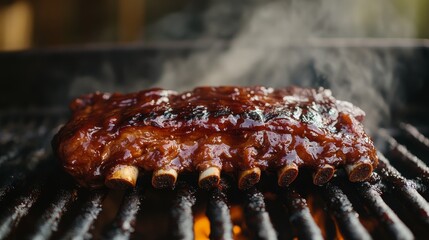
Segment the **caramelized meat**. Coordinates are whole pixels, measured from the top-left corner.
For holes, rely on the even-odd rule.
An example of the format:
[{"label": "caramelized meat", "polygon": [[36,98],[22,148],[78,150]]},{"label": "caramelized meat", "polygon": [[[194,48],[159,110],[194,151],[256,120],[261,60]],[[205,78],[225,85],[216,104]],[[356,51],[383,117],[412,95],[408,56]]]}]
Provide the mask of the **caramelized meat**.
[{"label": "caramelized meat", "polygon": [[315,184],[323,184],[330,180],[337,168],[344,167],[351,181],[362,181],[369,177],[378,161],[373,143],[365,132],[362,124],[364,112],[350,103],[334,99],[329,90],[292,87],[277,89],[261,87],[200,87],[191,91],[182,93],[160,89],[153,89],[127,94],[94,93],[75,99],[71,104],[72,116],[69,122],[65,124],[53,140],[53,148],[65,169],[82,185],[90,187],[98,187],[105,184],[111,187],[119,187],[123,185],[134,185],[139,171],[147,173],[153,172],[153,186],[158,187],[172,187],[176,181],[177,175],[183,172],[200,172],[200,187],[210,187],[216,185],[221,172],[236,174],[240,188],[248,188],[259,181],[261,171],[277,171],[280,186],[289,185],[296,177],[300,168],[305,167],[314,170],[313,180]]}]

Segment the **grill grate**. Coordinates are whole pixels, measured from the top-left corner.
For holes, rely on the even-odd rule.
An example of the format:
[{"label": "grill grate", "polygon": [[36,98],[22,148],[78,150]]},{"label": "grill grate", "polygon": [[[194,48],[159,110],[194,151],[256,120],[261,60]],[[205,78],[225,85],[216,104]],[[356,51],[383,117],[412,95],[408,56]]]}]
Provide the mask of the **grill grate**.
[{"label": "grill grate", "polygon": [[274,228],[270,221],[269,215],[266,210],[263,194],[255,188],[252,189],[247,191],[245,195],[244,206],[245,218],[247,222],[246,223],[251,232],[251,237],[254,239],[276,239],[276,233]]},{"label": "grill grate", "polygon": [[375,141],[383,153],[379,153],[380,165],[369,181],[364,183],[347,183],[345,173],[339,171],[332,181],[320,188],[307,183],[305,179],[311,179],[305,171],[301,172],[298,180],[290,188],[280,189],[276,187],[274,176],[266,174],[258,187],[242,192],[238,192],[227,175],[222,180],[221,188],[208,192],[196,188],[194,176],[181,177],[175,190],[155,190],[150,187],[149,176],[139,179],[138,188],[122,192],[102,190],[92,191],[78,188],[70,178],[61,172],[50,150],[50,141],[60,123],[64,122],[63,113],[56,111],[43,111],[29,114],[7,113],[0,114],[0,204],[5,207],[0,208],[0,238],[63,239],[86,239],[91,237],[111,239],[146,238],[193,239],[198,230],[196,225],[209,221],[211,239],[251,239],[288,239],[296,237],[303,239],[343,238],[348,239],[370,239],[384,237],[395,239],[425,238],[428,234],[426,230],[429,225],[429,171],[428,165],[429,142],[425,128],[403,123],[393,130],[380,130]]},{"label": "grill grate", "polygon": [[351,203],[347,196],[335,182],[329,182],[326,186],[324,193],[328,207],[334,217],[343,236],[348,239],[372,239],[369,233],[360,222],[357,216],[358,216]]},{"label": "grill grate", "polygon": [[314,220],[311,215],[305,199],[300,196],[301,195],[294,190],[290,189],[283,194],[283,199],[284,203],[287,207],[290,215],[289,220],[295,228],[297,235],[299,239],[323,239],[321,231]]},{"label": "grill grate", "polygon": [[109,230],[106,231],[105,236],[106,239],[125,239],[129,238],[134,231],[134,226],[137,214],[139,212],[142,201],[141,194],[142,194],[142,190],[140,186],[138,186],[134,189],[128,190],[124,197],[120,207],[117,215],[112,223],[109,227]]}]

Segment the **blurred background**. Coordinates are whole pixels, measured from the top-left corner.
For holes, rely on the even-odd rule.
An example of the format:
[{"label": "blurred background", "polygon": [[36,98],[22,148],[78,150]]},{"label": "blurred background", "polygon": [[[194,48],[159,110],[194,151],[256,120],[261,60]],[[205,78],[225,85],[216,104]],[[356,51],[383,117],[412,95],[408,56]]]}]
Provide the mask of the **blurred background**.
[{"label": "blurred background", "polygon": [[[140,43],[171,40],[224,39],[232,38],[252,16],[255,6],[264,5],[271,1],[242,1],[238,0],[232,1],[160,0],[129,0],[125,1],[107,0],[0,0],[0,51],[96,44]],[[373,1],[369,0],[353,1],[329,1],[315,1],[318,8],[323,9],[323,5],[329,6],[330,11],[325,13],[331,16],[310,15],[306,16],[316,22],[324,21],[324,17],[339,16],[338,21],[344,22],[344,27],[339,30],[325,31],[317,37],[344,37],[407,38],[429,38],[429,0],[386,0]],[[299,5],[306,1],[295,1],[289,0],[284,2]]]}]

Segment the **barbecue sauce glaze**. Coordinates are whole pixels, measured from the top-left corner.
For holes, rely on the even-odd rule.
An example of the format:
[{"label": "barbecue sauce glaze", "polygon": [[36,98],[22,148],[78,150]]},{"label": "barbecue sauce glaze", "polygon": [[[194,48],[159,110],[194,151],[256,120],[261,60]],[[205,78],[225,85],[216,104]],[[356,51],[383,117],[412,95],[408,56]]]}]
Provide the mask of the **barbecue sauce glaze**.
[{"label": "barbecue sauce glaze", "polygon": [[289,87],[277,89],[261,87],[201,87],[182,93],[160,89],[151,89],[129,94],[94,93],[75,99],[71,104],[72,116],[53,139],[53,148],[66,170],[84,186],[97,187],[103,185],[105,174],[117,164],[132,165],[146,171],[172,168],[180,172],[200,171],[213,165],[225,172],[234,172],[260,166],[261,170],[275,170],[289,163],[295,163],[300,167],[317,168],[327,164],[337,167],[352,164],[358,161],[370,162],[375,167],[378,162],[373,142],[365,132],[362,123],[365,114],[362,110],[347,102],[337,100],[331,96],[330,90]]}]

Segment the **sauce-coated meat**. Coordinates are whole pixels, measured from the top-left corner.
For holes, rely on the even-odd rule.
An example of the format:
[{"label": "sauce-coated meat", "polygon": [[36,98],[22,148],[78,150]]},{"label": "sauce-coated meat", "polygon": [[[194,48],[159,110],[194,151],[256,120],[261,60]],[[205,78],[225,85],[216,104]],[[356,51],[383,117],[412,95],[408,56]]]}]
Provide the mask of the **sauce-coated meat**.
[{"label": "sauce-coated meat", "polygon": [[[337,100],[331,96],[331,91],[324,89],[310,89],[291,87],[277,89],[261,87],[200,87],[191,91],[182,93],[159,89],[151,89],[129,94],[94,93],[76,99],[71,103],[72,117],[62,128],[53,140],[53,147],[64,168],[84,186],[95,187],[102,186],[111,172],[118,166],[133,166],[141,172],[168,171],[176,173],[197,171],[201,173],[210,168],[234,174],[252,169],[258,169],[264,171],[278,171],[286,166],[292,167],[297,171],[290,176],[287,185],[295,178],[299,167],[306,167],[315,170],[315,184],[322,184],[330,179],[332,171],[317,172],[321,169],[343,167],[348,171],[350,180],[361,181],[366,179],[378,162],[373,142],[365,132],[362,124],[364,112],[350,103]],[[357,169],[367,171],[352,173]],[[363,168],[360,163],[366,164]]]}]

